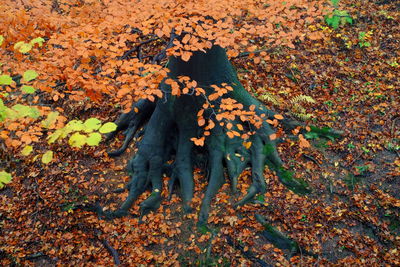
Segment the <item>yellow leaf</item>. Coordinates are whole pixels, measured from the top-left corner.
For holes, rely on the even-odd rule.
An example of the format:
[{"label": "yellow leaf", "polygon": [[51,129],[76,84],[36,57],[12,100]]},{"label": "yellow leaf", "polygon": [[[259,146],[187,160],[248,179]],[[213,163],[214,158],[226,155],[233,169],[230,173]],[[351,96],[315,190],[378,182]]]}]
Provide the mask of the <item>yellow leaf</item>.
[{"label": "yellow leaf", "polygon": [[0,189],[4,187],[4,185],[11,182],[12,178],[11,174],[4,171],[1,171],[0,174]]},{"label": "yellow leaf", "polygon": [[47,151],[47,152],[43,154],[42,159],[41,158],[42,163],[47,164],[52,161],[53,157],[53,151],[49,151],[51,150]]},{"label": "yellow leaf", "polygon": [[28,145],[26,146],[22,149],[21,154],[24,156],[28,156],[33,150],[32,146]]},{"label": "yellow leaf", "polygon": [[243,146],[247,149],[249,149],[251,147],[252,143],[253,142],[248,141],[250,142],[243,142]]},{"label": "yellow leaf", "polygon": [[102,126],[101,127],[99,130],[99,132],[105,134],[103,133],[107,133],[115,131],[117,129],[117,125],[115,123],[111,122],[108,122],[106,123]]},{"label": "yellow leaf", "polygon": [[73,147],[77,147],[80,148],[85,144],[87,140],[87,136],[76,132],[70,138],[68,143]]}]

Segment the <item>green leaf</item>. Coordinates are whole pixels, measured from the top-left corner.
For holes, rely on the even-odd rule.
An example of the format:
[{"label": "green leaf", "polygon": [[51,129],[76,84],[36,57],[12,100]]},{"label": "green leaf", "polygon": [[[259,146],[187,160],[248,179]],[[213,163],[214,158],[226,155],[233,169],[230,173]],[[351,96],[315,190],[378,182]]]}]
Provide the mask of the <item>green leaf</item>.
[{"label": "green leaf", "polygon": [[30,41],[30,43],[32,46],[36,44],[38,44],[40,48],[42,46],[44,41],[45,41],[42,37],[38,37],[33,39]]},{"label": "green leaf", "polygon": [[59,115],[59,112],[55,111],[57,112],[51,112],[48,114],[46,119],[42,121],[42,127],[46,128],[50,128],[50,127],[57,119]]},{"label": "green leaf", "polygon": [[37,78],[38,74],[36,71],[32,70],[29,70],[25,71],[23,75],[23,79],[28,82],[28,81],[35,80],[33,79]]},{"label": "green leaf", "polygon": [[338,29],[340,21],[340,17],[336,16],[333,16],[332,18],[331,25],[335,30]]},{"label": "green leaf", "polygon": [[42,159],[41,158],[42,163],[47,164],[52,161],[53,157],[53,151],[48,150],[47,152],[43,154]]},{"label": "green leaf", "polygon": [[0,85],[9,85],[11,84],[13,80],[12,79],[9,75],[0,75]]},{"label": "green leaf", "polygon": [[103,133],[107,133],[115,131],[117,129],[117,125],[115,123],[111,122],[108,122],[104,124],[99,130],[99,132],[105,134]]},{"label": "green leaf", "polygon": [[4,39],[3,35],[0,35],[0,47],[3,43]]},{"label": "green leaf", "polygon": [[350,24],[353,24],[353,19],[350,17],[346,17],[345,20],[347,22]]},{"label": "green leaf", "polygon": [[14,49],[17,50],[22,53],[26,53],[30,51],[32,49],[32,45],[28,43],[26,43],[22,41],[21,42],[17,42],[14,46]]},{"label": "green leaf", "polygon": [[310,139],[317,139],[319,137],[318,133],[316,133],[311,131],[309,132],[308,132],[304,134],[305,138]]},{"label": "green leaf", "polygon": [[331,0],[332,3],[334,7],[337,7],[338,6],[338,2],[341,0]]},{"label": "green leaf", "polygon": [[2,99],[0,99],[0,122],[5,120],[5,119],[7,116],[6,111],[6,107],[5,107]]},{"label": "green leaf", "polygon": [[39,117],[40,115],[40,113],[38,109],[34,107],[26,106],[19,104],[17,104],[12,107],[12,110],[16,112],[16,114],[12,114],[12,111],[9,117],[13,119],[26,117],[30,117],[35,119]]},{"label": "green leaf", "polygon": [[12,178],[11,174],[4,171],[1,171],[0,174],[0,189],[4,187],[4,185],[10,182],[11,182]]},{"label": "green leaf", "polygon": [[95,146],[99,145],[100,142],[102,137],[101,136],[99,133],[96,132],[94,133],[89,134],[88,138],[86,139],[86,143],[90,146]]},{"label": "green leaf", "polygon": [[54,133],[50,134],[47,138],[48,140],[48,144],[52,144],[53,143],[58,139],[59,139],[64,132],[64,128],[60,129],[57,129]]},{"label": "green leaf", "polygon": [[80,131],[84,129],[84,126],[82,121],[78,120],[71,120],[66,126],[66,128],[68,128],[72,130],[73,131]]},{"label": "green leaf", "polygon": [[33,94],[35,92],[35,88],[31,86],[23,85],[21,88],[22,91],[27,94]]},{"label": "green leaf", "polygon": [[29,145],[25,146],[22,150],[21,153],[23,156],[27,156],[33,151],[33,147]]},{"label": "green leaf", "polygon": [[87,136],[83,135],[79,133],[74,133],[70,138],[68,143],[71,145],[69,146],[81,148],[86,142]]},{"label": "green leaf", "polygon": [[95,118],[88,118],[84,123],[84,131],[87,132],[92,132],[93,130],[97,130],[99,129],[101,125],[101,121],[99,119]]}]

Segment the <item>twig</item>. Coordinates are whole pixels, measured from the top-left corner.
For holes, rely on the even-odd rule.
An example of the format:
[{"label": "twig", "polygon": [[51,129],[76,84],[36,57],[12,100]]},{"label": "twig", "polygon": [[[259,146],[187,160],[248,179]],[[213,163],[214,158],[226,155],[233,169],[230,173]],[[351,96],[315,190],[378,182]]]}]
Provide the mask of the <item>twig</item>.
[{"label": "twig", "polygon": [[152,39],[151,39],[144,41],[140,43],[136,46],[125,52],[120,58],[122,60],[127,59],[132,53],[137,52],[138,52],[138,57],[141,61],[140,50],[140,48],[141,46],[157,40],[160,38],[154,38]]},{"label": "twig", "polygon": [[362,156],[364,152],[360,152],[348,165],[347,163],[347,167],[350,167]]},{"label": "twig", "polygon": [[179,35],[175,34],[175,29],[172,29],[170,36],[170,39],[166,47],[159,53],[153,57],[152,64],[159,64],[165,57],[166,59],[166,51],[174,45],[173,42],[178,36]]},{"label": "twig", "polygon": [[104,246],[109,252],[113,257],[114,261],[114,262],[116,265],[120,265],[121,263],[119,259],[119,256],[117,250],[112,247],[107,240],[103,239],[101,241]]},{"label": "twig", "polygon": [[238,56],[231,58],[234,59],[235,59],[248,56],[251,54],[258,54],[264,52],[271,53],[276,49],[269,48],[271,49],[266,49],[258,50],[251,52],[244,52],[240,53]]},{"label": "twig", "polygon": [[392,122],[391,131],[391,136],[395,136],[394,131],[396,124],[397,119],[399,119],[400,117],[399,116],[395,116]]},{"label": "twig", "polygon": [[94,229],[94,231],[98,239],[112,256],[114,260],[115,265],[120,265],[121,263],[119,257],[119,255],[116,249],[111,246],[109,242],[105,239],[104,238],[100,238],[100,230],[96,229]]},{"label": "twig", "polygon": [[39,253],[36,253],[29,255],[25,257],[25,260],[30,260],[35,259],[41,257],[48,256],[46,255],[42,252],[37,252]]},{"label": "twig", "polygon": [[321,167],[320,163],[313,157],[311,155],[303,154],[303,158],[304,156],[305,158],[310,160],[315,163],[318,167]]}]

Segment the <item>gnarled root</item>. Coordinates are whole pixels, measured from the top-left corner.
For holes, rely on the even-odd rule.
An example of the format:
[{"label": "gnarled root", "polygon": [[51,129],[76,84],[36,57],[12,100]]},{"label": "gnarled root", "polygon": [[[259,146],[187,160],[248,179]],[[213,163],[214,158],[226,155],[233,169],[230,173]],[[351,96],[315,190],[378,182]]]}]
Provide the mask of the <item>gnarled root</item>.
[{"label": "gnarled root", "polygon": [[144,125],[152,114],[155,108],[155,103],[148,100],[140,100],[132,106],[130,112],[122,114],[115,123],[117,124],[117,129],[113,132],[109,133],[107,136],[106,141],[108,141],[115,137],[117,133],[121,131],[125,131],[125,138],[122,146],[117,150],[107,153],[113,157],[121,155],[127,148],[130,143],[134,137],[138,129]]},{"label": "gnarled root", "polygon": [[[160,83],[161,90],[165,93],[164,97],[153,102],[142,100],[134,104],[130,112],[121,116],[117,121],[118,129],[108,137],[112,139],[118,131],[125,130],[126,135],[124,143],[120,149],[109,154],[114,156],[122,153],[140,128],[144,128],[144,134],[138,145],[138,150],[133,159],[129,161],[128,169],[131,174],[131,180],[128,185],[129,193],[127,198],[115,212],[103,212],[100,207],[94,208],[99,214],[108,218],[119,217],[127,214],[128,210],[139,196],[147,189],[151,190],[150,196],[140,204],[140,210],[142,215],[158,208],[162,200],[162,178],[164,173],[171,177],[168,187],[171,195],[174,184],[179,183],[184,210],[190,213],[194,189],[193,166],[204,166],[206,175],[209,181],[201,207],[198,224],[203,225],[207,224],[211,201],[225,182],[225,171],[229,178],[233,193],[237,190],[238,177],[246,167],[250,166],[252,170],[252,182],[247,193],[235,206],[243,205],[254,199],[255,195],[266,193],[267,187],[263,174],[266,163],[276,173],[282,183],[292,190],[299,193],[305,193],[309,191],[306,184],[298,179],[293,179],[291,173],[284,169],[276,148],[276,141],[269,138],[274,132],[268,123],[264,122],[260,128],[256,129],[249,124],[245,130],[256,132],[244,143],[243,139],[235,136],[231,138],[226,135],[227,129],[220,125],[216,118],[214,110],[206,110],[203,115],[207,119],[214,120],[215,127],[211,129],[206,139],[204,148],[200,150],[192,143],[191,138],[201,136],[205,130],[197,125],[197,113],[202,109],[207,97],[213,91],[207,91],[205,95],[186,94],[176,97],[170,94],[171,88],[164,83]],[[256,110],[258,116],[273,119],[276,113],[265,108],[263,104],[252,97],[241,85],[222,48],[215,46],[206,53],[195,52],[188,63],[171,56],[168,66],[170,70],[169,76],[173,79],[182,76],[188,76],[208,90],[213,85],[230,84],[234,89],[214,102],[208,109],[218,109],[223,97],[230,98],[243,105],[243,110]],[[290,130],[298,126],[296,122],[284,119],[281,126]],[[243,125],[242,121],[238,118],[230,121],[232,125]],[[203,164],[203,158],[207,158],[207,164]]]},{"label": "gnarled root", "polygon": [[[194,155],[198,152],[190,139],[198,135],[202,130],[197,124],[198,99],[193,96],[183,96],[176,99],[171,97],[168,101],[159,100],[153,110],[148,103],[144,102],[140,104],[146,115],[135,113],[124,114],[125,117],[119,120],[119,126],[117,130],[128,129],[127,136],[125,142],[129,142],[128,138],[132,137],[143,123],[145,117],[151,115],[146,126],[143,138],[139,143],[137,152],[133,159],[129,162],[128,167],[132,177],[127,187],[129,194],[118,210],[105,213],[98,209],[99,213],[109,218],[120,217],[126,215],[136,199],[147,189],[151,190],[150,196],[140,204],[141,215],[157,209],[161,204],[162,178],[164,173],[170,174],[169,190],[170,194],[175,183],[179,183],[184,211],[190,212],[194,189],[193,166],[199,164],[199,157]],[[271,141],[269,136],[274,132],[266,122],[256,133],[247,140],[251,145],[249,149],[245,147],[243,141],[240,137],[229,138],[226,134],[227,129],[218,124],[211,130],[210,135],[206,140],[203,152],[208,159],[205,167],[208,174],[208,184],[200,211],[198,225],[206,225],[212,200],[225,181],[225,166],[231,185],[232,191],[236,193],[238,177],[246,167],[250,166],[252,170],[252,183],[246,195],[234,205],[236,206],[243,205],[254,199],[255,195],[265,193],[267,189],[263,174],[265,164],[269,165],[271,169],[275,170],[282,181],[285,181],[285,171],[282,167],[282,162],[277,153],[275,141]],[[289,182],[283,182],[291,187]],[[127,148],[124,142],[123,149]],[[143,107],[146,103],[149,106]]]}]

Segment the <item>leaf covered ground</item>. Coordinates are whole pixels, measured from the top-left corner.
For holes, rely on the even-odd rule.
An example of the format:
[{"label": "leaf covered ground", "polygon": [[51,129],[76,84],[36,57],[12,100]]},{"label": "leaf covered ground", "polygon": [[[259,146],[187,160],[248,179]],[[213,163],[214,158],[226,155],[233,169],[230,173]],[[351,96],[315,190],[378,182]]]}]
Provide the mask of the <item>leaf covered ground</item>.
[{"label": "leaf covered ground", "polygon": [[[27,136],[20,125],[12,125],[1,131],[0,169],[11,173],[12,179],[0,192],[0,262],[4,267],[12,264],[31,265],[83,265],[110,266],[114,264],[113,253],[117,253],[120,263],[127,266],[143,264],[166,265],[246,265],[267,263],[273,265],[352,265],[361,266],[400,265],[400,101],[399,64],[400,16],[397,1],[365,1],[348,0],[340,2],[340,9],[345,10],[353,19],[353,24],[345,23],[334,30],[323,19],[308,26],[314,31],[324,34],[322,39],[297,42],[294,48],[275,48],[268,52],[269,60],[260,59],[253,55],[241,57],[232,60],[241,81],[246,88],[265,103],[282,114],[304,115],[315,125],[345,131],[342,139],[329,140],[310,134],[306,137],[311,146],[289,138],[278,146],[283,159],[296,177],[305,179],[313,189],[311,194],[304,196],[297,195],[285,188],[266,167],[265,174],[269,192],[258,197],[256,202],[237,209],[232,208],[233,199],[229,191],[229,184],[224,185],[213,203],[209,221],[211,232],[199,233],[196,229],[197,212],[187,215],[183,213],[178,194],[173,194],[171,200],[164,200],[159,210],[146,216],[139,222],[139,206],[132,207],[130,216],[109,221],[101,220],[93,213],[79,209],[83,205],[98,201],[108,209],[115,209],[128,193],[114,193],[115,189],[122,188],[129,179],[124,167],[137,148],[133,145],[119,159],[108,158],[106,151],[121,145],[122,137],[110,145],[103,143],[96,147],[73,148],[67,145],[49,145],[41,136],[44,130],[31,127]],[[60,84],[54,84],[54,92],[42,91],[33,96],[12,96],[21,101],[31,101],[40,105],[44,114],[51,109],[68,114],[68,120],[84,120],[94,117],[107,121],[116,118],[118,111],[104,99],[97,103],[84,98]],[[263,227],[254,217],[259,213],[270,224],[299,244],[301,253],[290,258],[289,252],[275,247],[262,235]],[[26,156],[21,155],[18,138],[7,146],[5,142],[8,132],[20,130],[21,141],[38,138],[34,151],[41,155],[51,150],[55,157],[46,165],[33,154]],[[40,61],[41,57],[29,61],[2,51],[1,63],[22,74],[31,61]],[[198,211],[207,182],[201,170],[195,170],[196,186],[194,204]],[[75,6],[84,5],[83,1],[54,1],[54,11],[69,20],[73,14],[62,12]],[[34,30],[36,25],[24,25],[30,19],[15,10],[16,14],[21,14],[7,21]],[[247,169],[240,177],[239,188],[242,195],[251,184]],[[295,108],[295,97],[302,95],[310,96],[315,101],[304,101],[301,110]],[[0,12],[11,12],[12,8],[0,6]],[[86,21],[74,21],[83,25]],[[36,43],[33,49],[39,49]]]}]

